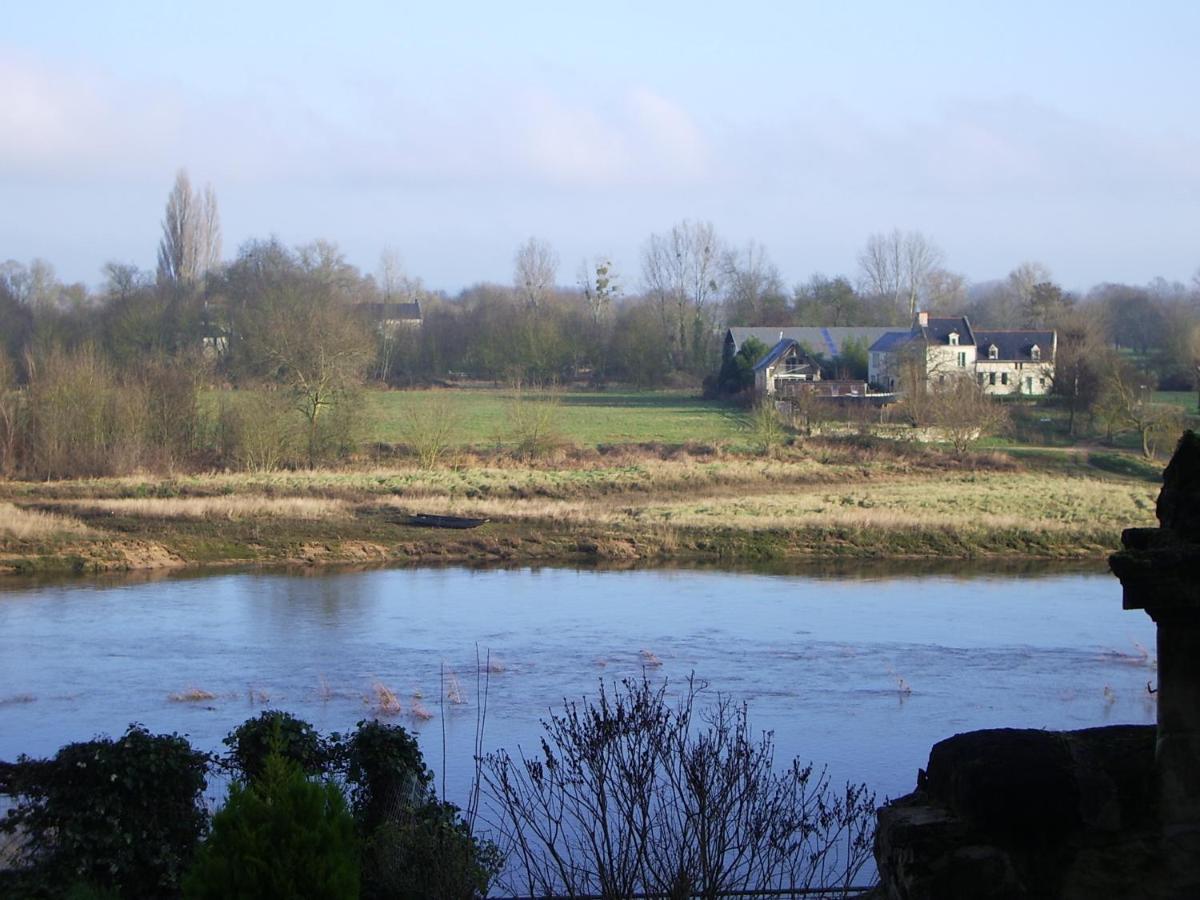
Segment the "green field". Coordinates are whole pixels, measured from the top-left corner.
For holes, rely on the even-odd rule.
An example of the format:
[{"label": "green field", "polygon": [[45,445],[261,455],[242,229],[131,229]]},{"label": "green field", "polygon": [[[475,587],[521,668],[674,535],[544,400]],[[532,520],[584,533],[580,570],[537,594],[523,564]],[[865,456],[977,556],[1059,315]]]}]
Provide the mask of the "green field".
[{"label": "green field", "polygon": [[1197,391],[1158,391],[1153,394],[1152,399],[1153,403],[1168,404],[1178,406],[1186,412],[1193,413],[1197,411]]},{"label": "green field", "polygon": [[453,423],[453,440],[461,445],[484,446],[510,443],[515,406],[518,402],[547,407],[550,425],[562,439],[585,447],[609,443],[659,442],[668,444],[707,443],[737,439],[742,432],[741,418],[726,405],[698,399],[687,391],[565,391],[546,394],[526,393],[519,402],[515,391],[495,389],[438,389],[411,391],[371,391],[365,395],[368,436],[375,441],[405,444],[411,408],[422,408],[443,411]]}]

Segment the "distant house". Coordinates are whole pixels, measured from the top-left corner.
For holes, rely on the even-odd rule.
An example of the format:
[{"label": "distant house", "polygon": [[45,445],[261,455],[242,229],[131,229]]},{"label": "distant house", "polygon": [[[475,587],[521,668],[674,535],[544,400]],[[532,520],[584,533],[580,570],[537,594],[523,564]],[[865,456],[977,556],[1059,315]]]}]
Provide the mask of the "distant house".
[{"label": "distant house", "polygon": [[805,351],[795,339],[782,338],[754,366],[756,396],[779,400],[791,400],[805,394],[823,398],[866,398],[868,385],[864,382],[824,379],[819,363]]},{"label": "distant house", "polygon": [[725,358],[730,358],[738,352],[745,341],[752,337],[771,348],[783,339],[792,339],[807,352],[831,360],[841,354],[845,343],[849,340],[861,343],[864,347],[868,347],[880,337],[892,329],[877,326],[857,327],[782,327],[762,326],[742,327],[729,327],[724,338],[723,352]]},{"label": "distant house", "polygon": [[967,317],[932,317],[920,311],[908,332],[888,331],[869,346],[869,381],[885,390],[903,390],[903,373],[906,367],[916,366],[918,375],[930,388],[953,377],[974,377],[986,393],[1042,396],[1048,392],[1053,380],[1058,337],[1053,330],[974,330]]},{"label": "distant house", "polygon": [[369,302],[358,304],[358,309],[366,321],[382,333],[393,333],[399,329],[420,327],[422,320],[422,313],[419,300],[405,302]]},{"label": "distant house", "polygon": [[777,341],[770,351],[754,365],[755,381],[755,393],[759,396],[772,396],[789,382],[819,382],[821,378],[820,366],[804,351],[795,339],[784,338]]}]

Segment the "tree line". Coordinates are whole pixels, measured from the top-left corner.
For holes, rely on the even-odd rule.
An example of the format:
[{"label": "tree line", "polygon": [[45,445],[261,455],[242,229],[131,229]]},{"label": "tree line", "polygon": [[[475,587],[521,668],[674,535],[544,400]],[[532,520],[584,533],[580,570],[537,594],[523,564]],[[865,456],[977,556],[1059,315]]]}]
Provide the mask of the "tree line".
[{"label": "tree line", "polygon": [[[223,257],[217,197],[211,187],[197,188],[180,172],[165,205],[156,271],[109,261],[100,288],[63,283],[45,260],[0,264],[0,468],[53,476],[70,460],[73,470],[101,470],[121,456],[181,458],[200,449],[249,458],[280,453],[279,444],[249,448],[247,423],[287,411],[298,462],[313,462],[339,451],[339,416],[353,415],[355,389],[365,383],[410,387],[459,377],[505,383],[626,383],[645,387],[694,385],[719,371],[722,328],[731,325],[908,325],[915,310],[969,315],[978,327],[1056,327],[1060,333],[1060,366],[1076,367],[1069,384],[1056,378],[1056,391],[1084,409],[1108,349],[1135,367],[1138,384],[1179,390],[1195,386],[1200,343],[1200,272],[1190,286],[1158,279],[1148,285],[1101,284],[1078,296],[1064,290],[1039,262],[1020,263],[1003,280],[973,284],[947,267],[943,252],[921,232],[885,231],[868,237],[854,273],[829,277],[819,274],[789,288],[762,245],[731,246],[708,222],[683,221],[645,239],[638,272],[622,272],[603,253],[580,263],[572,278],[564,278],[560,258],[548,242],[532,237],[515,250],[511,284],[479,283],[452,295],[428,289],[388,251],[373,274],[351,265],[335,243],[321,240],[290,248],[274,238],[247,240],[229,259]],[[228,410],[223,417],[201,416],[200,389],[214,385],[274,388],[273,410]],[[389,324],[386,304],[421,304],[420,327]]]}]

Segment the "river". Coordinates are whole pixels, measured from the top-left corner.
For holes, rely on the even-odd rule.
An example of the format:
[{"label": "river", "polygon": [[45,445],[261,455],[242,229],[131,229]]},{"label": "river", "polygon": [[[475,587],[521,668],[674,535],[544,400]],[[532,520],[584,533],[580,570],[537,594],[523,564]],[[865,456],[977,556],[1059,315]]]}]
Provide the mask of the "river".
[{"label": "river", "polygon": [[[476,649],[489,660],[484,748],[535,748],[542,718],[566,699],[595,694],[599,681],[647,675],[679,687],[692,672],[715,692],[748,702],[753,727],[774,732],[779,758],[798,756],[828,767],[836,780],[864,780],[882,797],[907,793],[934,742],[962,730],[1006,726],[1058,729],[1154,720],[1154,628],[1145,613],[1122,611],[1117,580],[1102,571],[1008,575],[965,572],[898,576],[877,568],[855,573],[781,575],[714,571],[479,570],[446,568],[291,574],[254,572],[160,579],[0,584],[0,759],[50,754],[65,742],[121,732],[130,722],[187,734],[200,748],[215,749],[233,726],[267,707],[288,709],[325,731],[346,729],[378,709],[382,687],[393,692],[403,711],[390,719],[414,730],[449,799],[462,802],[469,784],[477,715]],[[450,671],[460,685],[463,703],[438,703]]]}]

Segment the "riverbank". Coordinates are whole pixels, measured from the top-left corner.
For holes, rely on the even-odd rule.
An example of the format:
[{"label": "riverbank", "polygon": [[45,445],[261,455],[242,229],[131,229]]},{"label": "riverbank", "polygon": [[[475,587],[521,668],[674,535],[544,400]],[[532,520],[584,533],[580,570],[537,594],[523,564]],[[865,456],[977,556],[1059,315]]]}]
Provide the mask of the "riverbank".
[{"label": "riverbank", "polygon": [[[755,562],[833,558],[1099,558],[1117,548],[1122,528],[1152,524],[1158,484],[1152,469],[1112,465],[1111,453],[1093,458],[1083,453],[1021,457],[996,452],[959,458],[929,448],[811,440],[774,458],[646,447],[521,463],[497,455],[462,459],[456,467],[430,469],[377,467],[337,470],[0,483],[0,571],[10,573],[93,572],[220,565],[357,563],[404,564]],[[405,523],[416,512],[486,517],[489,523],[469,531],[417,528]]]}]

